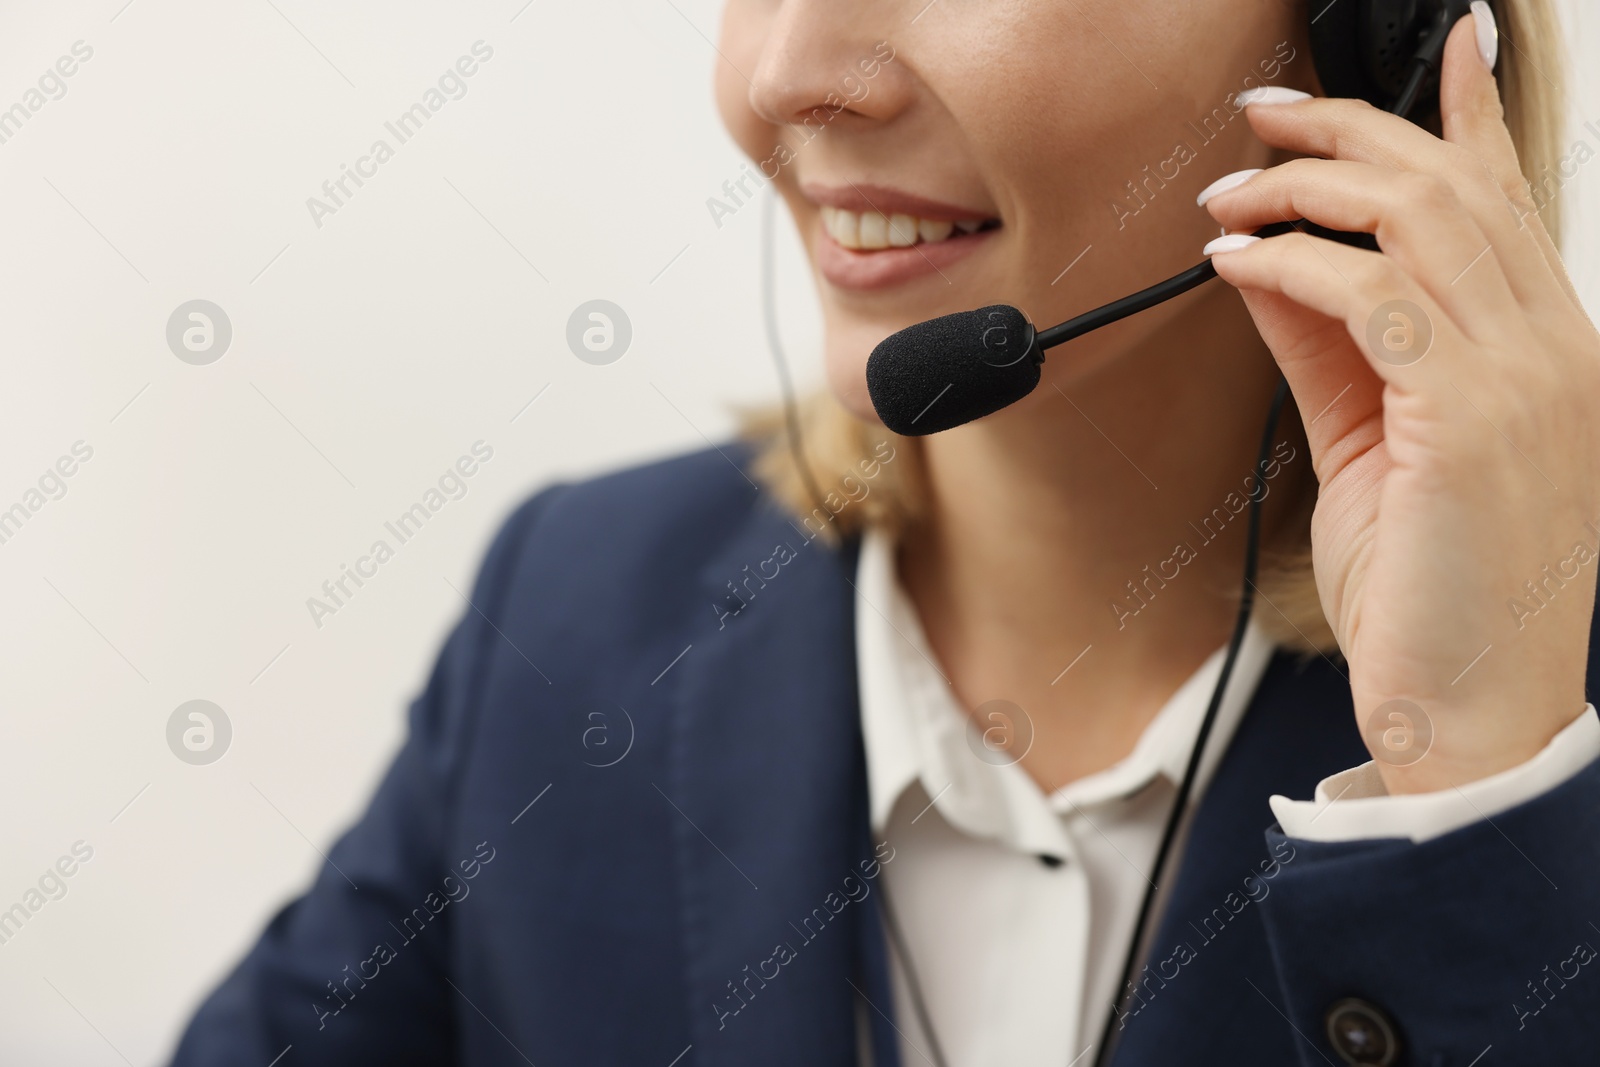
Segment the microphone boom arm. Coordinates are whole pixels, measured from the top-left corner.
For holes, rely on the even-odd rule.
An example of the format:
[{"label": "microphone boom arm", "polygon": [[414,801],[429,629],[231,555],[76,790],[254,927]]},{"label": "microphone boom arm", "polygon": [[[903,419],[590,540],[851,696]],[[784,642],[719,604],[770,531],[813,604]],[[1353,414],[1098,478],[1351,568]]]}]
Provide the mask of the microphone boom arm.
[{"label": "microphone boom arm", "polygon": [[[1042,351],[1078,337],[1174,298],[1215,277],[1216,272],[1211,260],[1207,260],[1145,289],[1089,311],[1038,333],[1036,339],[1037,347]],[[1370,236],[1345,234],[1298,220],[1271,224],[1255,232],[1263,238],[1301,229],[1348,243],[1360,243],[1359,239]]]}]

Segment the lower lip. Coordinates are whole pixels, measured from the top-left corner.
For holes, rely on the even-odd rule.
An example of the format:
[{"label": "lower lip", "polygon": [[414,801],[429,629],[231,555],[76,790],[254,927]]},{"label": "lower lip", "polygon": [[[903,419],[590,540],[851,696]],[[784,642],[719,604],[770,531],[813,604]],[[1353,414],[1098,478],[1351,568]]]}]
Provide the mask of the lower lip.
[{"label": "lower lip", "polygon": [[939,242],[924,243],[902,248],[862,251],[845,248],[830,236],[818,220],[817,265],[823,277],[834,286],[845,289],[865,291],[885,289],[927,276],[937,277],[955,263],[975,251],[997,231],[992,229],[969,234],[956,235]]}]

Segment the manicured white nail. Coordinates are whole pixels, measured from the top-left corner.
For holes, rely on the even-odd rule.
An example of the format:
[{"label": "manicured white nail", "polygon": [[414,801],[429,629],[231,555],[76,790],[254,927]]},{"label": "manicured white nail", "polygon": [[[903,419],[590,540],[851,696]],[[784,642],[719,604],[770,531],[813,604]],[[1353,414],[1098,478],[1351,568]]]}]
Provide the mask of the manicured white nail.
[{"label": "manicured white nail", "polygon": [[1309,99],[1311,94],[1281,86],[1265,86],[1247,89],[1236,94],[1235,101],[1241,107],[1253,104],[1275,104],[1290,103]]},{"label": "manicured white nail", "polygon": [[1202,254],[1209,257],[1218,254],[1237,251],[1263,239],[1252,234],[1228,234],[1212,240],[1203,247]]},{"label": "manicured white nail", "polygon": [[1262,168],[1253,168],[1239,171],[1223,176],[1206,187],[1198,196],[1196,201],[1198,206],[1204,206],[1210,199],[1219,194],[1234,188],[1246,182],[1253,176],[1262,172]]},{"label": "manicured white nail", "polygon": [[1487,0],[1473,0],[1469,7],[1474,18],[1477,50],[1486,67],[1492,71],[1496,63],[1498,52],[1498,29],[1493,12]]}]

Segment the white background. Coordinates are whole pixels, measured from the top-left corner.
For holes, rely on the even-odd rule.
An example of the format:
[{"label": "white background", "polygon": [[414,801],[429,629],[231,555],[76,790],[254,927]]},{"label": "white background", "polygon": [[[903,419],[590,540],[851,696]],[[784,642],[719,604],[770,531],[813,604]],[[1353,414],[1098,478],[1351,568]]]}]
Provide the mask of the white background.
[{"label": "white background", "polygon": [[[0,911],[10,907],[79,839],[95,854],[0,952],[0,1062],[87,1065],[162,1062],[193,1006],[254,938],[266,916],[311,879],[330,840],[356,816],[400,737],[405,703],[419,687],[494,527],[533,488],[724,437],[735,409],[776,395],[757,305],[758,206],[714,225],[704,203],[741,165],[709,99],[717,0],[452,3],[152,0],[9,4],[0,14],[0,108],[9,107],[79,39],[95,53],[0,152],[0,510],[12,505],[80,439],[94,454],[0,551]],[[314,626],[305,600],[361,553],[479,439],[495,457],[335,615]],[[319,229],[305,204],[378,136],[478,39],[495,50],[466,87]],[[782,328],[803,382],[816,381],[816,308],[788,225],[779,227]],[[210,767],[183,764],[166,747],[166,721],[178,704],[200,697],[224,707],[235,731],[228,754]],[[581,363],[565,347],[567,315],[594,297],[619,303],[633,321],[632,348],[609,367]],[[210,367],[182,364],[164,342],[168,315],[194,297],[217,302],[233,322],[232,348]],[[1568,185],[1570,266],[1592,309],[1600,304],[1600,250],[1593,238],[1600,181],[1587,167]],[[1580,57],[1600,55],[1600,17],[1568,0],[1569,40]],[[1575,68],[1569,118],[1600,121],[1596,85]]]}]

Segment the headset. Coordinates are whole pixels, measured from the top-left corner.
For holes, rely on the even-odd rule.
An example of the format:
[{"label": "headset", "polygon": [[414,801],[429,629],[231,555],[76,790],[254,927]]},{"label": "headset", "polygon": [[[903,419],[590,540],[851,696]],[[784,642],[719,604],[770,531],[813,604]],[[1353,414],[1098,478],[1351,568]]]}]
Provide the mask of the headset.
[{"label": "headset", "polygon": [[[1002,304],[944,316],[897,331],[875,348],[866,365],[869,394],[880,418],[891,432],[909,436],[930,435],[991,414],[1026,396],[1038,384],[1045,350],[1175,297],[1217,276],[1209,260],[1150,287],[1039,332],[1019,309]],[[1429,128],[1437,128],[1439,76],[1446,37],[1469,9],[1469,0],[1307,0],[1308,33],[1314,67],[1326,95],[1361,99]],[[1099,1038],[1094,1067],[1108,1064],[1132,988],[1131,977],[1143,956],[1158,890],[1188,808],[1198,769],[1240,651],[1252,611],[1259,557],[1261,510],[1270,450],[1289,387],[1280,373],[1262,432],[1249,504],[1245,555],[1238,611],[1225,658],[1168,817],[1109,1012]],[[805,455],[798,409],[776,322],[772,235],[776,193],[763,205],[762,302],[768,343],[782,386],[788,440],[801,477],[820,507],[823,498]],[[905,970],[909,994],[938,1067],[949,1067],[930,1023],[925,1001],[898,926],[885,898],[885,927]],[[1295,230],[1374,250],[1379,246],[1370,234],[1348,234],[1294,219],[1255,231],[1262,238]]]}]

